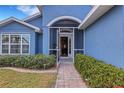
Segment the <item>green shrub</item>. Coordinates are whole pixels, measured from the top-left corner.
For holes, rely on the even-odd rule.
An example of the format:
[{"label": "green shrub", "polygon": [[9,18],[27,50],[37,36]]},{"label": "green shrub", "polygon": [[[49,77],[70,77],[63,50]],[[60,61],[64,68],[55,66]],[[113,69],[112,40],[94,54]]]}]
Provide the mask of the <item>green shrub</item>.
[{"label": "green shrub", "polygon": [[95,59],[95,58],[81,54],[77,54],[75,57],[75,66],[77,70],[78,70],[81,75],[81,76],[86,82],[90,87],[102,88],[103,87],[110,88],[116,86],[124,86],[124,71],[121,69],[116,67],[109,64],[107,64],[101,61]]},{"label": "green shrub", "polygon": [[34,55],[22,56],[0,56],[0,67],[19,67],[23,68],[36,69],[45,69],[55,66],[55,61],[56,63],[55,56],[51,55],[47,56],[40,54],[36,54],[38,55]]}]

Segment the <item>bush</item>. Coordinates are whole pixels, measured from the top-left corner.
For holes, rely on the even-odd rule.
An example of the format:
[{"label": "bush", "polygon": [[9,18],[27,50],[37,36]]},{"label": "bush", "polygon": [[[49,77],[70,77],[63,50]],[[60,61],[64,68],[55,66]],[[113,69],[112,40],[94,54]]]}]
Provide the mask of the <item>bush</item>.
[{"label": "bush", "polygon": [[23,68],[36,69],[47,69],[51,67],[55,66],[55,61],[56,63],[55,56],[53,55],[46,56],[41,54],[36,54],[38,55],[34,55],[22,56],[0,56],[0,67],[19,67]]},{"label": "bush", "polygon": [[116,67],[109,64],[107,64],[101,61],[95,59],[95,58],[81,54],[77,54],[75,57],[75,66],[77,70],[78,70],[81,75],[81,77],[85,80],[88,85],[88,86],[98,88],[110,88],[116,86],[124,86],[124,71],[121,69]]}]

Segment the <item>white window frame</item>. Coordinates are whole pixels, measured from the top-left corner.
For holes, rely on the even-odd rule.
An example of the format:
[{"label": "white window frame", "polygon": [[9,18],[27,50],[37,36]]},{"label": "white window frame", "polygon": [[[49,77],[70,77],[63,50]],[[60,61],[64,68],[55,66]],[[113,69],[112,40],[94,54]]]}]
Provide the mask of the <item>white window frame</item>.
[{"label": "white window frame", "polygon": [[[29,55],[30,53],[30,34],[28,33],[1,33],[1,42],[0,40],[1,45],[0,43],[1,49],[0,48],[1,51],[1,55]],[[11,40],[10,36],[13,35],[19,35],[21,37],[21,41],[19,45],[20,45],[20,53],[10,53],[10,48],[11,50],[10,46],[13,45],[15,45],[10,42]],[[9,45],[8,43],[9,47],[9,52],[7,53],[2,53],[2,45],[4,45],[2,42],[2,36],[4,35],[9,35]],[[22,45],[26,45],[27,44],[22,44],[22,36],[24,35],[28,35],[29,39],[29,45],[28,43],[29,47],[29,52],[27,53],[22,53]],[[17,45],[17,44],[16,43],[16,45]]]}]

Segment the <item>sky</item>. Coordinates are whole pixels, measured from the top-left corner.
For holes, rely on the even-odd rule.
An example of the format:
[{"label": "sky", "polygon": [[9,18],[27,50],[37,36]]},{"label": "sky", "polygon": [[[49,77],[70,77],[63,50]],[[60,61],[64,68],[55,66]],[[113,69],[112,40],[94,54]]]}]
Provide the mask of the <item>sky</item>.
[{"label": "sky", "polygon": [[10,17],[12,16],[20,19],[24,19],[26,17],[34,14],[39,12],[38,8],[36,6],[30,5],[0,5],[0,21]]}]

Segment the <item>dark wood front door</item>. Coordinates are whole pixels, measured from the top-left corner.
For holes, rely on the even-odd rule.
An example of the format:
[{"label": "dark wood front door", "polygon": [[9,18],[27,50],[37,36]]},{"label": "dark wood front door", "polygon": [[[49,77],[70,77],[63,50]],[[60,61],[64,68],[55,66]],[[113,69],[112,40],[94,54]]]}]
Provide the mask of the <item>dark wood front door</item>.
[{"label": "dark wood front door", "polygon": [[68,57],[68,37],[61,37],[60,41],[61,39],[60,43],[61,42],[60,46],[61,44],[60,48],[61,46],[61,56],[66,57]]}]

